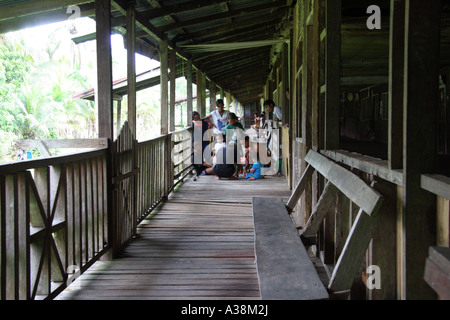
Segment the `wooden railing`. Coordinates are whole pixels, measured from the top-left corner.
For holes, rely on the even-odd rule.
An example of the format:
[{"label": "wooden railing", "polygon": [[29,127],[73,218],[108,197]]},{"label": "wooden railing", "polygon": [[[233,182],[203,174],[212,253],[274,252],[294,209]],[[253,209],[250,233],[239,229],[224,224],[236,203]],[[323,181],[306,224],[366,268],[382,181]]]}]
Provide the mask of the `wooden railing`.
[{"label": "wooden railing", "polygon": [[174,187],[183,180],[184,177],[189,173],[189,169],[192,168],[193,163],[192,138],[192,127],[187,129],[183,130],[172,133],[172,143],[173,151],[172,155],[173,165],[174,170],[173,173],[173,187]]},{"label": "wooden railing", "polygon": [[109,248],[108,185],[108,149],[104,148],[95,151],[63,156],[0,165],[0,231],[1,299],[37,299],[52,298],[65,288],[73,272],[83,272]]},{"label": "wooden railing", "polygon": [[138,166],[140,170],[138,177],[137,199],[138,215],[138,223],[142,221],[168,194],[169,186],[169,182],[167,177],[169,168],[168,165],[169,159],[168,150],[170,141],[169,140],[170,136],[164,135],[154,139],[139,143],[138,146]]},{"label": "wooden railing", "polygon": [[140,170],[138,177],[137,195],[138,223],[139,223],[152,212],[161,201],[165,199],[178,183],[181,182],[192,166],[191,152],[192,146],[191,128],[174,132],[168,135],[163,135],[147,141],[138,143],[138,166]]},{"label": "wooden railing", "polygon": [[[105,148],[70,155],[43,158],[0,165],[0,300],[52,299],[68,286],[77,275],[84,272],[109,249],[122,248],[136,233],[137,226],[185,177],[192,167],[191,130],[187,129],[138,143],[128,135]],[[119,194],[127,194],[120,198]]]}]

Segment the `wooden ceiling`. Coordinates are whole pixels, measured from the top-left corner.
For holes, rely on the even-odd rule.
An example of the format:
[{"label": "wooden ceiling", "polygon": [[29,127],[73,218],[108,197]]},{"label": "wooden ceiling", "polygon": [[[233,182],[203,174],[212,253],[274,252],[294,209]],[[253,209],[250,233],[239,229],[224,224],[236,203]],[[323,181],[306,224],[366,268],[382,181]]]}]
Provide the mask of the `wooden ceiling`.
[{"label": "wooden ceiling", "polygon": [[[272,67],[271,63],[280,46],[268,45],[261,47],[216,51],[193,51],[186,45],[215,44],[276,40],[281,39],[288,40],[291,23],[292,7],[296,5],[296,0],[136,0],[137,38],[137,52],[157,60],[159,59],[158,50],[160,39],[168,39],[170,48],[175,48],[178,54],[177,65],[177,76],[184,76],[186,59],[192,60],[194,66],[206,74],[207,78],[225,90],[231,92],[243,105],[258,100]],[[390,0],[342,0],[342,85],[347,86],[366,86],[382,83],[387,83],[389,66],[389,22]],[[67,6],[76,5],[81,9],[81,16],[95,17],[94,1],[77,0],[0,0],[0,34],[36,25],[68,19]],[[441,64],[447,67],[450,63],[450,31],[449,0],[445,0],[442,24]],[[128,0],[112,0],[112,27],[126,28],[125,15],[128,4]],[[368,15],[366,11],[369,5],[379,5],[382,11],[382,30],[368,30],[366,26]]]},{"label": "wooden ceiling", "polygon": [[[168,39],[170,48],[176,48],[178,55],[177,72],[179,76],[183,75],[186,59],[191,60],[195,68],[202,70],[208,79],[233,95],[243,104],[259,99],[271,67],[270,63],[275,53],[272,45],[247,49],[227,50],[212,52],[193,51],[185,49],[184,45],[263,41],[283,38],[284,23],[289,14],[289,5],[292,5],[293,0],[136,0],[137,36],[137,52],[158,60],[158,47],[161,39]],[[95,17],[94,1],[78,0],[0,0],[0,33],[17,30],[27,27],[68,19],[67,8],[71,5],[77,5],[81,10],[81,16]],[[128,4],[128,0],[112,0],[112,26],[126,28],[125,14]]]},{"label": "wooden ceiling", "polygon": [[[176,48],[180,56],[192,61],[194,66],[206,74],[207,79],[232,94],[239,101],[244,104],[259,100],[271,68],[271,59],[275,53],[272,45],[239,49],[229,48],[219,51],[194,50],[185,46],[199,45],[228,44],[239,42],[252,42],[283,39],[284,23],[289,13],[288,0],[186,0],[170,1],[156,0],[142,0],[137,2],[137,10],[140,16],[147,21],[154,29],[156,37],[150,35],[142,28],[137,31],[138,41],[148,46],[158,47],[157,38],[168,38],[170,47]],[[185,59],[179,58],[178,63],[180,75],[184,72],[183,66]],[[194,74],[194,83],[196,78]]]}]

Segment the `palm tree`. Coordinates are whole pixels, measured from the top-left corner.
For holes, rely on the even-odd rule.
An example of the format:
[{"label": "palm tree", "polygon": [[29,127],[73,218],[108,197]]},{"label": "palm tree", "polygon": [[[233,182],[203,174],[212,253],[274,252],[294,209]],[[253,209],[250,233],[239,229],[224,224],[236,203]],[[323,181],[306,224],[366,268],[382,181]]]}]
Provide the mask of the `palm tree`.
[{"label": "palm tree", "polygon": [[24,139],[34,139],[48,136],[49,132],[49,127],[52,120],[51,117],[51,111],[47,107],[50,100],[48,96],[44,94],[41,88],[31,84],[28,80],[22,85],[14,103],[20,112],[14,116],[14,121],[18,130],[17,134]]}]

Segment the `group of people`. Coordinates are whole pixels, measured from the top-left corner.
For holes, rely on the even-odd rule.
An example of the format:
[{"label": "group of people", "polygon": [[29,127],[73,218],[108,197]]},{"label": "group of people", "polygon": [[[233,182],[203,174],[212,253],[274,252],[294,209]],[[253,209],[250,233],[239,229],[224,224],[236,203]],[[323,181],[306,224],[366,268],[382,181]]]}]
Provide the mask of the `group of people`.
[{"label": "group of people", "polygon": [[[194,166],[198,175],[216,175],[216,179],[225,178],[234,180],[238,179],[241,173],[246,180],[257,180],[263,178],[263,166],[260,160],[260,144],[256,141],[250,142],[250,136],[243,134],[244,129],[235,113],[224,110],[224,103],[222,99],[218,99],[216,103],[217,109],[212,112],[203,118],[197,111],[192,113],[194,132],[194,154],[201,152],[201,161],[194,161]],[[281,120],[281,111],[279,107],[276,107],[272,100],[267,100],[264,104],[268,112],[273,113],[273,120]],[[258,117],[259,125],[256,127],[256,116],[254,129],[267,126],[264,113]],[[196,129],[199,135],[195,134]]]}]

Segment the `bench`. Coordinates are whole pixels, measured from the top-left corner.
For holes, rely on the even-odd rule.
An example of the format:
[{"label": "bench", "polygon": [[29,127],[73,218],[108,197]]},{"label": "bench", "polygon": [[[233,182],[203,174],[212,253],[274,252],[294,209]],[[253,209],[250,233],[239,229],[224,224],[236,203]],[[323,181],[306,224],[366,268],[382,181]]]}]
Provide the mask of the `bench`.
[{"label": "bench", "polygon": [[[285,205],[281,199],[254,197],[252,201],[254,226],[255,230],[255,251],[261,298],[265,300],[305,300],[328,299],[330,295],[349,291],[355,278],[370,242],[378,221],[378,212],[382,202],[382,196],[358,177],[349,171],[311,149],[305,158],[308,165],[288,201]],[[338,193],[342,193],[357,205],[360,209],[350,231],[327,286],[322,283],[305,247],[315,243],[315,239],[320,226],[335,198]],[[294,225],[290,216],[315,171],[321,174],[327,181],[326,185],[303,230],[299,232]]]},{"label": "bench", "polygon": [[433,290],[439,295],[441,299],[450,300],[450,248],[446,247],[442,247],[430,246],[429,249],[429,255],[426,260],[425,267],[424,275],[424,279]]}]

